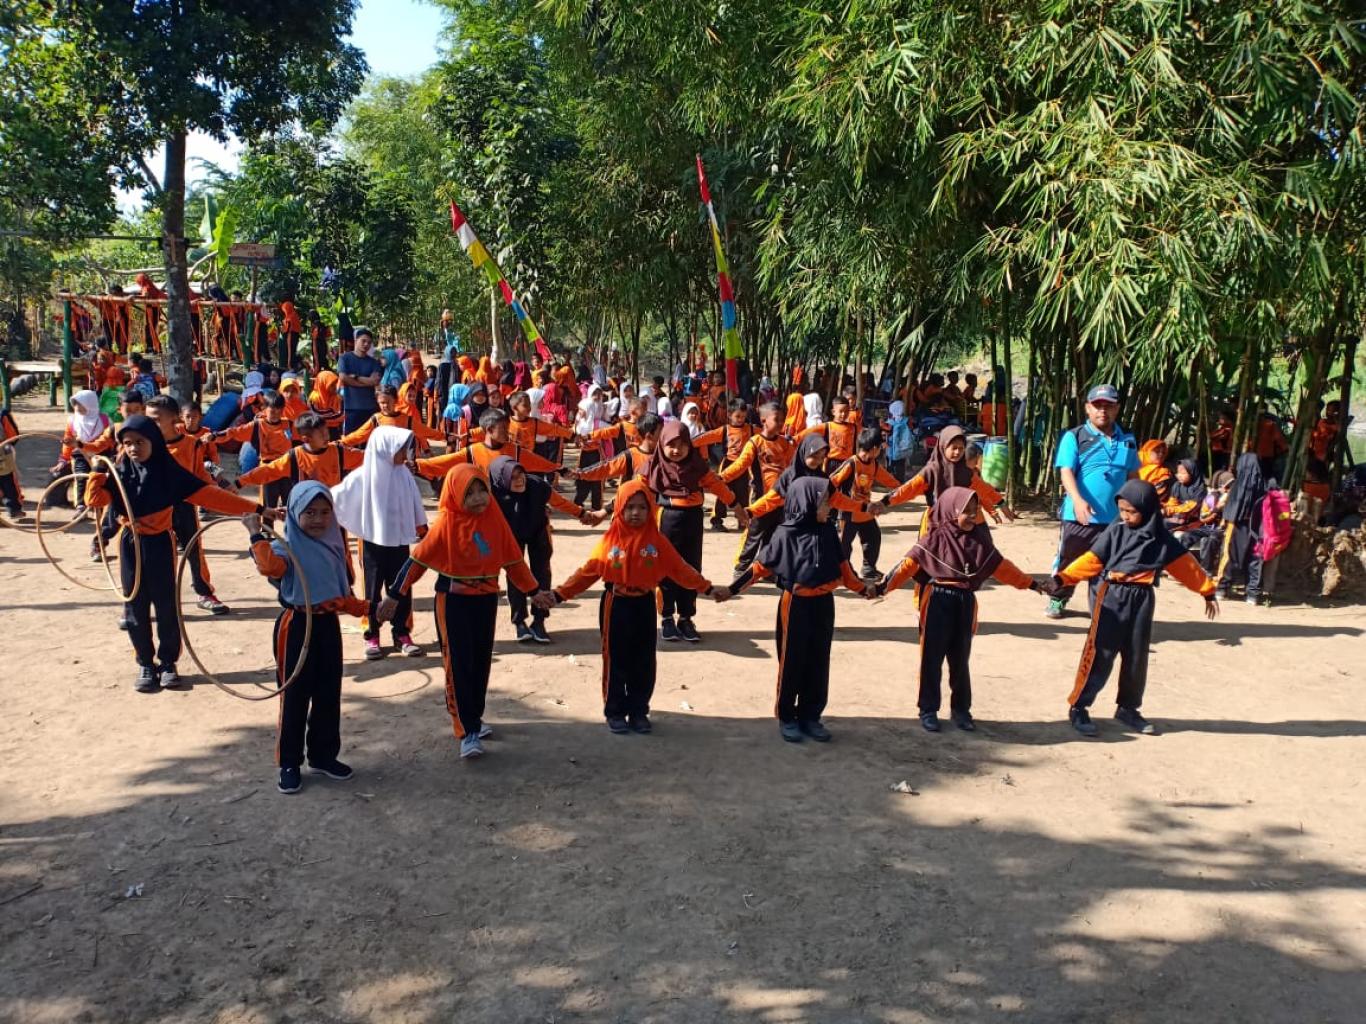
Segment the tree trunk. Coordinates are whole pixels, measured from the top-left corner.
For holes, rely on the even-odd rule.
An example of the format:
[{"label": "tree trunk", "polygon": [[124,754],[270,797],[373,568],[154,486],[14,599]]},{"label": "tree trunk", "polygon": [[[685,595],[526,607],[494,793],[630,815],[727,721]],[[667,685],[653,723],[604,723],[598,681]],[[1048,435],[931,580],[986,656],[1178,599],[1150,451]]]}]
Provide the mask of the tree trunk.
[{"label": "tree trunk", "polygon": [[1302,351],[1301,363],[1305,375],[1297,406],[1295,424],[1291,437],[1282,487],[1293,495],[1299,489],[1307,459],[1309,438],[1314,425],[1318,402],[1324,391],[1333,349],[1334,324],[1328,324],[1317,330]]},{"label": "tree trunk", "polygon": [[166,369],[169,391],[180,403],[189,403],[193,396],[193,343],[184,221],[185,187],[186,132],[174,132],[167,141],[162,195],[163,255],[166,277],[168,337],[166,355]]},{"label": "tree trunk", "polygon": [[1330,452],[1331,476],[1331,483],[1335,493],[1341,482],[1348,441],[1347,429],[1349,424],[1349,415],[1356,356],[1359,340],[1366,339],[1366,318],[1362,319],[1360,326],[1360,339],[1349,336],[1346,340],[1343,364],[1344,372],[1339,399],[1340,407],[1338,423],[1339,429],[1334,445],[1334,450]]},{"label": "tree trunk", "polygon": [[997,398],[998,402],[1004,400],[1007,412],[1007,432],[1006,436],[1007,452],[1007,475],[1005,493],[1007,504],[1014,505],[1017,500],[1017,462],[1018,456],[1014,423],[1013,394],[1013,374],[1011,338],[1013,331],[1013,319],[1012,296],[1008,291],[1004,298],[1002,344],[1003,368],[1005,372],[1005,395]]}]

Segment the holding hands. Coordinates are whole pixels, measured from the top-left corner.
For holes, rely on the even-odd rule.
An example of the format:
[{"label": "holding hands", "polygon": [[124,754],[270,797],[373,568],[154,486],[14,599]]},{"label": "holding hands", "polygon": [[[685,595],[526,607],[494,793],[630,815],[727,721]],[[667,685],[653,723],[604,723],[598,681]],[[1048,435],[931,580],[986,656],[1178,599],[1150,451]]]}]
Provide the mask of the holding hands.
[{"label": "holding hands", "polygon": [[543,589],[532,595],[530,599],[532,604],[537,610],[544,611],[548,611],[554,608],[559,602],[558,598],[553,590]]},{"label": "holding hands", "polygon": [[397,609],[397,600],[392,597],[386,597],[380,604],[376,612],[375,619],[376,623],[381,623],[392,619]]}]

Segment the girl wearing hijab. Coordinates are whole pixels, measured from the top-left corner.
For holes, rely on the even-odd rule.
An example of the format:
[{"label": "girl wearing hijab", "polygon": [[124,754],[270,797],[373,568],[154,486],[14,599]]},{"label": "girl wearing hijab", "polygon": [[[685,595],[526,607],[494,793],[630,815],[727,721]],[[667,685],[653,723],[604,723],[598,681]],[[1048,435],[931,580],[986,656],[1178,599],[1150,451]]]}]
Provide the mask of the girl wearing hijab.
[{"label": "girl wearing hijab", "polygon": [[1206,600],[1205,615],[1211,620],[1217,615],[1216,584],[1163,524],[1157,492],[1151,484],[1133,478],[1118,491],[1119,519],[1105,528],[1089,550],[1054,576],[1055,586],[1073,585],[1098,576],[1102,579],[1095,596],[1092,622],[1069,702],[1071,726],[1083,736],[1094,737],[1098,732],[1088,710],[1108,679],[1117,656],[1121,662],[1115,719],[1137,732],[1151,736],[1157,729],[1141,715],[1155,604],[1154,586],[1164,571]]},{"label": "girl wearing hijab", "polygon": [[1223,548],[1217,576],[1220,599],[1227,599],[1230,588],[1240,575],[1246,582],[1245,602],[1254,605],[1259,603],[1263,589],[1264,563],[1254,550],[1262,532],[1262,506],[1269,488],[1259,456],[1254,452],[1244,452],[1235,463],[1233,484],[1223,511]]},{"label": "girl wearing hijab", "polygon": [[648,715],[656,677],[656,647],[653,628],[656,589],[668,582],[722,601],[731,595],[725,587],[713,587],[680,554],[656,525],[656,508],[650,489],[642,479],[632,479],[623,484],[617,495],[611,523],[585,563],[564,583],[535,602],[545,608],[573,599],[602,578],[604,587],[599,616],[602,639],[602,684],[605,718],[612,733],[648,733],[653,730]]},{"label": "girl wearing hijab", "polygon": [[1200,509],[1208,490],[1196,459],[1183,459],[1178,462],[1168,498],[1163,503],[1163,515],[1167,527],[1174,531],[1183,530],[1198,525]]},{"label": "girl wearing hijab", "polygon": [[[896,490],[884,496],[881,502],[884,507],[894,507],[921,496],[925,497],[930,509],[945,491],[953,487],[966,488],[978,493],[979,501],[991,501],[993,491],[979,477],[976,482],[966,459],[967,442],[965,432],[957,424],[943,427],[926,465],[918,473]],[[922,517],[919,530],[921,537],[926,534],[931,524],[927,513]]]},{"label": "girl wearing hijab", "polygon": [[841,585],[858,594],[873,597],[877,592],[855,576],[844,555],[831,515],[832,486],[826,477],[812,475],[795,478],[786,489],[782,524],[777,527],[751,566],[737,577],[732,586],[739,592],[761,579],[772,578],[781,591],[777,615],[776,636],[779,665],[775,711],[783,740],[796,743],[808,737],[818,742],[828,742],[832,737],[821,721],[828,697],[831,646],[835,621],[834,592]]},{"label": "girl wearing hijab", "polygon": [[[679,420],[663,423],[659,444],[651,454],[645,468],[644,479],[660,507],[659,530],[687,563],[697,570],[701,569],[704,526],[704,489],[729,506],[736,504],[733,492],[709,467],[705,458],[692,444],[687,427]],[[665,579],[660,588],[661,639],[675,643],[681,639],[696,644],[701,638],[693,623],[696,607],[696,590]],[[679,617],[675,625],[675,610]]]},{"label": "girl wearing hijab", "polygon": [[1140,448],[1138,478],[1152,484],[1158,493],[1160,504],[1166,504],[1172,484],[1172,474],[1166,464],[1169,451],[1167,443],[1160,439],[1149,439]]},{"label": "girl wearing hijab", "polygon": [[920,665],[918,707],[922,725],[927,732],[939,733],[943,664],[948,660],[952,720],[963,731],[974,731],[969,661],[977,620],[976,592],[990,578],[1017,589],[1042,590],[1041,585],[1002,556],[994,545],[990,528],[979,522],[980,498],[970,489],[953,486],[945,490],[928,515],[932,525],[885,580],[880,592],[892,592],[914,577],[920,590],[919,617]]},{"label": "girl wearing hijab", "polygon": [[823,403],[820,395],[814,391],[804,396],[803,402],[805,417],[805,424],[802,430],[809,430],[819,426],[825,422],[823,414]]},{"label": "girl wearing hijab", "polygon": [[681,412],[680,421],[686,428],[690,438],[695,442],[698,437],[706,431],[699,405],[695,402],[689,401],[683,407]]},{"label": "girl wearing hijab", "polygon": [[539,584],[524,561],[516,538],[491,494],[488,474],[476,465],[465,463],[451,469],[441,494],[438,513],[429,532],[416,547],[395,578],[391,595],[380,610],[387,615],[401,601],[411,602],[411,587],[429,570],[436,572],[435,616],[446,676],[446,701],[462,758],[477,758],[484,753],[481,740],[491,732],[483,723],[496,625],[500,575],[506,571],[510,583],[533,598],[533,604],[542,591]]},{"label": "girl wearing hijab", "polygon": [[478,369],[478,365],[471,356],[462,354],[458,357],[457,362],[460,369],[460,378],[459,382],[467,385],[471,385],[477,381]]},{"label": "girl wearing hijab", "polygon": [[[54,479],[72,472],[85,473],[90,472],[90,459],[96,455],[110,453],[115,443],[110,418],[100,411],[100,398],[93,390],[80,390],[73,395],[71,401],[72,412],[63,433],[61,454],[58,463],[51,468],[50,475]],[[71,503],[68,493],[70,489],[64,487],[53,499],[52,504],[67,508]]]},{"label": "girl wearing hijab", "polygon": [[339,379],[336,373],[330,370],[322,370],[316,376],[309,397],[309,409],[321,417],[328,429],[331,440],[337,440],[340,436],[344,420],[344,414],[341,396],[339,392]]},{"label": "girl wearing hijab", "polygon": [[[139,668],[135,689],[147,693],[181,684],[175,667],[181,651],[181,634],[175,587],[176,554],[171,525],[174,506],[182,501],[226,515],[238,516],[265,511],[262,506],[203,480],[182,467],[171,454],[156,422],[144,415],[133,415],[120,426],[117,437],[121,451],[116,470],[132,507],[123,507],[121,494],[105,472],[94,472],[86,479],[84,503],[95,509],[111,508],[121,525],[119,557],[122,593],[133,593],[125,608],[124,618]],[[134,543],[140,548],[142,568],[138,589],[133,590],[136,562]],[[152,616],[156,619],[157,644],[153,647]]]},{"label": "girl wearing hijab", "polygon": [[[390,596],[397,595],[392,581],[410,556],[409,546],[426,533],[427,520],[418,485],[407,463],[414,458],[414,436],[412,431],[392,426],[379,426],[370,434],[361,466],[332,489],[335,515],[340,527],[356,538],[362,592],[369,604],[369,614],[363,622],[366,660],[376,660],[385,656],[380,644],[380,621],[377,614],[387,584]],[[395,648],[408,657],[419,657],[425,652],[412,641],[412,599],[399,598],[396,614],[383,616],[391,622]]]},{"label": "girl wearing hijab", "polygon": [[786,414],[783,424],[783,434],[788,437],[794,438],[806,428],[806,414],[805,405],[802,393],[797,389],[788,394],[786,402]]},{"label": "girl wearing hijab", "polygon": [[443,411],[441,427],[446,439],[446,451],[453,451],[470,443],[473,430],[467,405],[470,395],[470,386],[463,384],[453,384],[449,390],[447,403]]},{"label": "girl wearing hijab", "polygon": [[[610,460],[615,453],[611,442],[596,442],[592,440],[595,433],[605,431],[610,434],[609,425],[604,418],[604,408],[601,399],[602,391],[599,385],[591,384],[579,405],[574,422],[573,433],[579,437],[582,448],[579,460],[579,470],[587,469],[605,460]],[[602,509],[602,482],[576,482],[574,504],[586,506],[591,503],[593,510]]]},{"label": "girl wearing hijab", "polygon": [[477,381],[489,387],[497,386],[500,374],[494,366],[490,357],[486,355],[481,357],[476,377]]},{"label": "girl wearing hijab", "polygon": [[[276,654],[277,684],[282,684],[293,670],[303,642],[308,608],[312,608],[312,634],[306,659],[299,675],[281,697],[276,756],[279,769],[278,792],[291,795],[301,788],[301,769],[306,751],[309,771],[342,781],[352,777],[352,768],[340,761],[340,702],[343,662],[339,613],[362,617],[368,612],[368,602],[353,595],[351,566],[343,536],[337,523],[330,490],[318,481],[306,480],[291,490],[284,528],[284,546],[262,530],[260,518],[252,514],[243,518],[251,539],[251,552],[258,572],[275,584],[282,610],[275,623],[272,647]],[[291,551],[303,574],[300,580]]]},{"label": "girl wearing hijab", "polygon": [[[566,499],[541,477],[529,475],[512,457],[500,456],[489,465],[489,476],[493,495],[540,587],[544,589],[551,586],[550,562],[553,549],[548,511],[549,507],[577,519],[584,525],[593,525],[605,518],[605,513],[591,513]],[[507,595],[518,642],[551,643],[544,624],[549,611],[533,607],[531,625],[527,624],[528,594],[508,580]]]}]

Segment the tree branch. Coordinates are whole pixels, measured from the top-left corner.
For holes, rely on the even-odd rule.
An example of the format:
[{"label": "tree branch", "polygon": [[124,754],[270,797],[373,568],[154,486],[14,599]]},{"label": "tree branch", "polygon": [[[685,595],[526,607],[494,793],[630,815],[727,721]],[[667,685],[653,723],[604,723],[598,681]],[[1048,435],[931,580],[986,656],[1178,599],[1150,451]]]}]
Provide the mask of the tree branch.
[{"label": "tree branch", "polygon": [[138,166],[146,178],[149,185],[157,196],[163,195],[164,190],[159,180],[142,155],[138,155],[136,159]]}]

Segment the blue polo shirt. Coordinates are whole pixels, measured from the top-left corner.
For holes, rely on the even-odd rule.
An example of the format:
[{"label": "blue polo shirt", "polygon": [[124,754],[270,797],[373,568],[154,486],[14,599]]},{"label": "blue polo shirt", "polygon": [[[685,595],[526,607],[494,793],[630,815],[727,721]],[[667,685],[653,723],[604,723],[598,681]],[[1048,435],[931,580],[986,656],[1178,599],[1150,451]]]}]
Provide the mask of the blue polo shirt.
[{"label": "blue polo shirt", "polygon": [[[1135,439],[1117,424],[1109,437],[1086,422],[1079,429],[1090,438],[1083,452],[1079,448],[1076,432],[1069,429],[1060,439],[1054,467],[1071,469],[1076,477],[1078,491],[1092,508],[1092,524],[1106,525],[1118,518],[1117,494],[1130,475],[1140,467]],[[1076,521],[1071,495],[1064,493],[1060,517],[1065,521]]]}]

